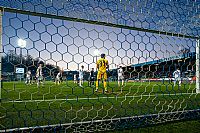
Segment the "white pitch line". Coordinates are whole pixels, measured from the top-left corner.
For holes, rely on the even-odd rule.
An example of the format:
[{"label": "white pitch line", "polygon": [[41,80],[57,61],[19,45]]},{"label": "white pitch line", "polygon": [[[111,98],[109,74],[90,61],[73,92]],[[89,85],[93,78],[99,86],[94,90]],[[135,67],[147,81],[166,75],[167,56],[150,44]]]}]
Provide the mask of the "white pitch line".
[{"label": "white pitch line", "polygon": [[44,100],[46,99],[38,100],[27,100],[21,101],[23,100],[6,101],[2,101],[2,103],[19,103],[34,102],[44,102],[59,101],[74,101],[85,100],[89,100],[87,99],[91,100],[106,99],[114,99],[118,100],[116,99],[128,98],[132,98],[145,97],[149,97],[164,96],[173,96],[178,95],[176,96],[184,95],[188,95],[195,94],[196,96],[196,93],[177,93],[175,94],[162,94],[146,95],[139,95],[133,96],[135,95],[131,96],[130,95],[128,96],[121,96],[117,97],[119,96],[111,97],[101,97],[85,98],[80,98],[64,99],[48,99]]},{"label": "white pitch line", "polygon": [[[85,121],[80,122],[68,123],[59,124],[47,125],[40,126],[30,127],[17,128],[2,130],[0,130],[0,133],[5,132],[10,132],[19,131],[28,130],[33,129],[31,130],[37,129],[53,127],[58,127],[63,126],[61,127],[66,126],[64,127],[68,126],[77,125],[82,125],[92,123],[107,122],[111,122],[119,120],[124,120],[129,119],[140,118],[150,116],[156,116],[160,117],[162,115],[172,114],[185,113],[195,111],[193,110],[184,110],[180,111],[169,112],[161,113],[154,114],[142,115],[138,116],[122,117],[118,118],[104,119],[97,120]],[[199,111],[199,109],[196,109],[196,111]]]}]

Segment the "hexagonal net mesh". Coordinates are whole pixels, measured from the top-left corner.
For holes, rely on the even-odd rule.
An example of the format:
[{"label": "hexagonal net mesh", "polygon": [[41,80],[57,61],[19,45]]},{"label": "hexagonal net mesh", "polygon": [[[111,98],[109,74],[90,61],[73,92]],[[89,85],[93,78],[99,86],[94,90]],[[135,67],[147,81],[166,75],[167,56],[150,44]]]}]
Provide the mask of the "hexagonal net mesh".
[{"label": "hexagonal net mesh", "polygon": [[[31,131],[55,131],[80,132],[90,132],[131,128],[146,126],[170,121],[199,118],[199,44],[199,37],[200,29],[198,23],[200,19],[198,14],[199,2],[187,0],[185,5],[179,1],[162,2],[164,1],[147,1],[141,2],[140,0],[132,1],[105,1],[84,1],[78,0],[64,1],[60,0],[56,1],[15,1],[4,1],[0,3],[1,8],[0,15],[0,27],[1,35],[0,43],[2,47],[1,58],[0,113],[0,132],[24,130]],[[192,8],[197,10],[189,10]]]}]

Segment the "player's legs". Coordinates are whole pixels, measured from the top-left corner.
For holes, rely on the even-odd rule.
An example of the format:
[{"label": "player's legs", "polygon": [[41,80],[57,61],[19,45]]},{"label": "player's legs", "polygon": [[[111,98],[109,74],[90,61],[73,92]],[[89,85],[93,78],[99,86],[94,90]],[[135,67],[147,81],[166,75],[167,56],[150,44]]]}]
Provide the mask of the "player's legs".
[{"label": "player's legs", "polygon": [[30,78],[25,79],[27,80],[26,83],[29,84],[30,84]]},{"label": "player's legs", "polygon": [[74,79],[74,84],[78,83],[77,82],[77,79],[75,77]]},{"label": "player's legs", "polygon": [[81,86],[82,79],[80,77],[79,86]]},{"label": "player's legs", "polygon": [[39,78],[41,77],[38,77],[37,80],[37,87],[39,87],[40,83],[40,79]]},{"label": "player's legs", "polygon": [[107,73],[105,71],[103,75],[104,79],[104,84],[103,82],[104,86],[105,91],[107,91]]},{"label": "player's legs", "polygon": [[55,78],[55,84],[57,84],[57,78]]},{"label": "player's legs", "polygon": [[37,82],[37,78],[35,77],[33,77],[32,84],[38,83]]},{"label": "player's legs", "polygon": [[92,77],[91,81],[92,79],[92,85],[94,85],[94,77]]},{"label": "player's legs", "polygon": [[83,81],[83,77],[80,77],[80,79],[79,86],[82,87]]},{"label": "player's legs", "polygon": [[97,75],[96,86],[96,90],[95,91],[99,90],[98,89],[99,84],[100,80],[102,77],[102,73],[98,71]]},{"label": "player's legs", "polygon": [[177,79],[179,80],[179,86],[181,86],[181,78]]},{"label": "player's legs", "polygon": [[108,80],[104,79],[104,88],[106,92],[107,90],[107,81]]},{"label": "player's legs", "polygon": [[91,86],[91,77],[89,77],[88,84],[88,86],[92,87]]},{"label": "player's legs", "polygon": [[121,76],[118,76],[118,87],[120,87],[120,82],[122,81]]},{"label": "player's legs", "polygon": [[120,87],[120,77],[118,77],[118,87]]},{"label": "player's legs", "polygon": [[31,84],[31,78],[29,78],[29,84]]},{"label": "player's legs", "polygon": [[29,82],[28,78],[26,78],[26,79],[26,83],[28,86]]},{"label": "player's legs", "polygon": [[60,83],[60,79],[58,78],[56,78],[55,84],[59,85]]},{"label": "player's legs", "polygon": [[29,83],[28,82],[26,77],[26,79],[25,84]]},{"label": "player's legs", "polygon": [[62,83],[61,82],[60,78],[59,77],[58,84]]},{"label": "player's legs", "polygon": [[80,81],[80,78],[77,78],[77,83],[76,81],[77,85],[79,85]]},{"label": "player's legs", "polygon": [[32,83],[32,77],[30,77],[30,86]]},{"label": "player's legs", "polygon": [[40,82],[42,85],[43,87],[44,85],[43,79],[44,80],[43,76],[40,76]]},{"label": "player's legs", "polygon": [[61,79],[59,77],[58,80],[58,86],[61,82]]},{"label": "player's legs", "polygon": [[89,83],[90,88],[93,84],[94,86],[94,77],[90,77],[89,82]]},{"label": "player's legs", "polygon": [[88,86],[92,87],[91,86],[91,78],[89,78],[88,82]]},{"label": "player's legs", "polygon": [[122,79],[122,87],[124,84],[124,79]]},{"label": "player's legs", "polygon": [[120,88],[120,77],[118,75],[118,85]]},{"label": "player's legs", "polygon": [[61,79],[63,78],[59,78],[59,84],[61,84],[63,80]]},{"label": "player's legs", "polygon": [[41,83],[44,88],[44,83],[42,79],[41,82]]},{"label": "player's legs", "polygon": [[94,91],[98,91],[98,87],[99,85],[100,79],[97,78],[96,85],[96,90]]},{"label": "player's legs", "polygon": [[91,77],[89,77],[88,84],[91,88]]},{"label": "player's legs", "polygon": [[176,86],[176,84],[177,78],[174,78],[174,86]]},{"label": "player's legs", "polygon": [[122,85],[123,87],[124,83],[125,80],[123,75],[121,79],[122,79]]},{"label": "player's legs", "polygon": [[120,88],[120,80],[123,87],[124,83],[124,79],[123,76],[119,76],[118,79],[118,85]]},{"label": "player's legs", "polygon": [[107,90],[107,81],[108,80],[104,79],[104,88],[106,92]]}]

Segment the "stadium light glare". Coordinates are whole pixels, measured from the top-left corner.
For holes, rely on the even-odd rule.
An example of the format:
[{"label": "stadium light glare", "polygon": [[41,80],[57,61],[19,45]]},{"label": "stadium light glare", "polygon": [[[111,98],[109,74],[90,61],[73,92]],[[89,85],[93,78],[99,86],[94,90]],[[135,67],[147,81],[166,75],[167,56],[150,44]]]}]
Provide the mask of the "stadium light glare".
[{"label": "stadium light glare", "polygon": [[100,54],[100,52],[97,48],[95,51],[94,49],[94,54],[95,56],[99,56]]},{"label": "stadium light glare", "polygon": [[21,48],[25,48],[26,46],[26,41],[22,39],[19,39],[18,42],[18,46]]}]

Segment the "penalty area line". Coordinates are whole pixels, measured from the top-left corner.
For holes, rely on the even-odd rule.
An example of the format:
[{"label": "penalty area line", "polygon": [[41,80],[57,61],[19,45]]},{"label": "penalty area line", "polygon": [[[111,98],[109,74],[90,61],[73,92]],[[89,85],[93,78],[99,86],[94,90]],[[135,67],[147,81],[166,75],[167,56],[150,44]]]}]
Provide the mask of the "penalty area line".
[{"label": "penalty area line", "polygon": [[54,101],[52,102],[59,101],[72,101],[87,100],[92,100],[107,99],[114,99],[118,100],[117,99],[127,98],[131,98],[146,97],[150,97],[165,96],[177,96],[186,95],[197,94],[195,93],[176,93],[174,94],[161,94],[145,95],[135,95],[129,96],[131,95],[125,96],[116,96],[108,97],[110,96],[106,97],[96,97],[86,98],[82,97],[84,98],[80,98],[64,99],[44,99],[38,100],[40,99],[36,100],[21,100],[5,101],[0,102],[2,103],[20,103],[35,102],[50,102]]}]

